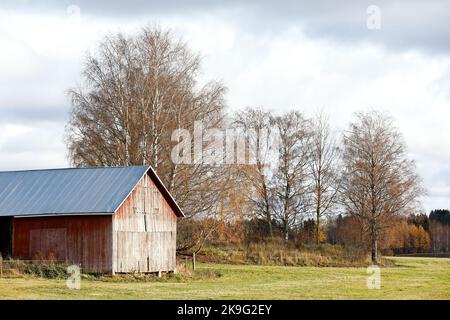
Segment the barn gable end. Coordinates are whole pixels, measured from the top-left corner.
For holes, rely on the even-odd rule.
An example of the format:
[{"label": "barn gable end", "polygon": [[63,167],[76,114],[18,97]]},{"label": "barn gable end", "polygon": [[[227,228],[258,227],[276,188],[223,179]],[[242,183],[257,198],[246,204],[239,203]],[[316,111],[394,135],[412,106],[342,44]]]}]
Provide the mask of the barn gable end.
[{"label": "barn gable end", "polygon": [[176,266],[176,223],[177,215],[164,195],[155,183],[150,174],[145,174],[129,196],[113,216],[113,272],[148,272],[173,271]]}]

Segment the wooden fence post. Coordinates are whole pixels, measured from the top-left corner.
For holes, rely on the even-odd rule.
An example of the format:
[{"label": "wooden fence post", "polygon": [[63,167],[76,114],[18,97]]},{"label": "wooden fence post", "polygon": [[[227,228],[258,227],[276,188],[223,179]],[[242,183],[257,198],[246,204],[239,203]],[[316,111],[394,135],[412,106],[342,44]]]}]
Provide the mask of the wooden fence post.
[{"label": "wooden fence post", "polygon": [[192,261],[193,271],[197,270],[196,269],[196,256],[195,252],[193,252]]},{"label": "wooden fence post", "polygon": [[0,254],[0,278],[2,278],[3,274],[3,259],[1,253]]},{"label": "wooden fence post", "polygon": [[188,269],[188,259],[186,255],[185,257],[185,269],[186,273]]}]

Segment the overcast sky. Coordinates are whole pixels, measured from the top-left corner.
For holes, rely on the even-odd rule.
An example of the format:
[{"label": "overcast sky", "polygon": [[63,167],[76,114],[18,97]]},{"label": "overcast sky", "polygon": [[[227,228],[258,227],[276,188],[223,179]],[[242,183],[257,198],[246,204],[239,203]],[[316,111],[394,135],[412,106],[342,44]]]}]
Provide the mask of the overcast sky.
[{"label": "overcast sky", "polygon": [[[423,1],[416,0],[404,1],[276,1],[258,0],[244,1],[185,1],[103,0],[99,1],[75,0],[69,1],[1,0],[0,9],[0,170],[63,167],[69,166],[64,141],[64,129],[70,107],[66,91],[80,83],[81,66],[86,55],[107,32],[135,32],[140,26],[150,23],[170,28],[203,57],[202,80],[220,79],[228,86],[227,100],[229,108],[234,110],[248,106],[259,106],[272,110],[298,109],[309,116],[319,109],[325,110],[338,130],[344,129],[355,111],[373,108],[384,110],[394,117],[406,140],[411,156],[415,161],[429,194],[423,201],[425,210],[450,207],[450,1]],[[380,9],[380,29],[367,28],[367,20],[375,17],[367,7],[374,5]]]}]

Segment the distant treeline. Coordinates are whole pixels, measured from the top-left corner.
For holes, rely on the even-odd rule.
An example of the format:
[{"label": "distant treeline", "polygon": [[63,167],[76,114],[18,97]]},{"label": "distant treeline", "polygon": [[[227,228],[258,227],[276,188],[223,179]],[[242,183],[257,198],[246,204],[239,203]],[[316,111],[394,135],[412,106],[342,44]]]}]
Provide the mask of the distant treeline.
[{"label": "distant treeline", "polygon": [[[379,245],[380,251],[386,255],[426,253],[449,253],[450,229],[450,210],[433,210],[429,215],[423,214],[412,214],[406,217],[400,217],[392,222],[391,226],[385,230]],[[329,220],[321,229],[321,243],[341,245],[348,248],[370,248],[370,243],[364,235],[365,232],[363,226],[355,217],[339,215]],[[223,222],[216,230],[212,236],[212,242],[223,242],[236,244],[265,242],[271,236],[266,222],[260,218],[239,222]],[[316,223],[314,219],[307,219],[301,223],[297,229],[291,230],[290,237],[294,242],[301,244],[316,244]],[[273,229],[274,237],[283,238],[283,226],[273,220]],[[205,219],[204,223],[209,224]]]}]

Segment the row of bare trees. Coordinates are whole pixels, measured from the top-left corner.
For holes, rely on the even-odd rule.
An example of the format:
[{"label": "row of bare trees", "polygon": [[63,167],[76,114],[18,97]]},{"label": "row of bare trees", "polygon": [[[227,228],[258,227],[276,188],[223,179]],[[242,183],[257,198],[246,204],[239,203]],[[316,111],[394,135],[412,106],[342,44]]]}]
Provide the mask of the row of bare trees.
[{"label": "row of bare trees", "polygon": [[[400,134],[389,117],[376,112],[359,113],[340,137],[332,131],[327,117],[321,113],[310,120],[297,111],[276,115],[261,109],[249,108],[231,115],[226,114],[224,96],[227,89],[219,82],[210,82],[202,86],[197,81],[200,70],[200,56],[191,52],[185,43],[175,40],[169,31],[147,26],[134,36],[114,35],[106,37],[95,53],[88,55],[84,69],[82,85],[69,91],[73,106],[67,130],[67,143],[71,160],[75,166],[122,166],[151,164],[189,217],[179,225],[179,247],[182,251],[196,246],[198,250],[217,226],[215,221],[228,219],[257,217],[267,224],[270,236],[274,236],[273,223],[282,225],[284,239],[288,240],[290,233],[307,217],[313,216],[316,221],[316,241],[320,242],[322,221],[328,216],[340,211],[360,219],[372,241],[372,260],[377,262],[377,242],[381,232],[393,217],[407,213],[415,207],[417,198],[422,192],[413,162],[409,160]],[[200,160],[189,163],[178,163],[173,161],[174,142],[172,133],[178,128],[194,132],[197,121],[203,122],[202,133],[212,128],[223,130],[230,128],[237,130],[248,146],[257,146],[253,151],[246,149],[246,162],[238,164],[210,164]],[[196,221],[206,219],[212,223],[206,228],[196,228]],[[207,150],[208,140],[200,142]],[[190,151],[195,152],[195,142]]]},{"label": "row of bare trees", "polygon": [[252,178],[254,193],[249,193],[250,201],[254,203],[255,214],[266,219],[272,237],[272,222],[277,221],[282,225],[284,238],[288,239],[290,230],[295,230],[304,219],[314,216],[316,229],[316,241],[319,242],[321,237],[321,222],[324,217],[340,212],[356,217],[361,222],[365,232],[371,238],[372,260],[377,263],[377,243],[382,232],[396,217],[414,213],[418,206],[418,197],[423,193],[413,160],[409,160],[403,140],[392,119],[381,113],[374,111],[358,113],[340,137],[333,133],[326,117],[322,113],[312,119],[306,119],[301,113],[294,111],[279,116],[257,109],[248,109],[236,115],[238,125],[261,127],[267,126],[272,135],[277,134],[279,141],[273,155],[267,159],[258,159],[255,166],[251,168],[254,172]]},{"label": "row of bare trees", "polygon": [[253,166],[246,167],[247,174],[242,178],[247,178],[251,184],[252,190],[248,192],[249,200],[252,204],[253,214],[263,219],[267,222],[270,237],[274,236],[272,223],[277,220],[282,226],[284,239],[288,240],[290,231],[298,227],[305,217],[310,216],[312,212],[317,222],[316,234],[318,243],[320,238],[320,220],[336,205],[339,185],[339,151],[330,130],[326,117],[321,113],[312,120],[305,118],[299,111],[294,111],[281,115],[277,115],[255,108],[249,108],[234,115],[234,125],[246,130],[253,129],[256,133],[266,132],[266,135],[258,134],[247,139],[255,139],[257,145],[268,144],[273,141],[266,138],[277,136],[278,142],[271,147],[261,148],[262,152],[258,152]]}]

